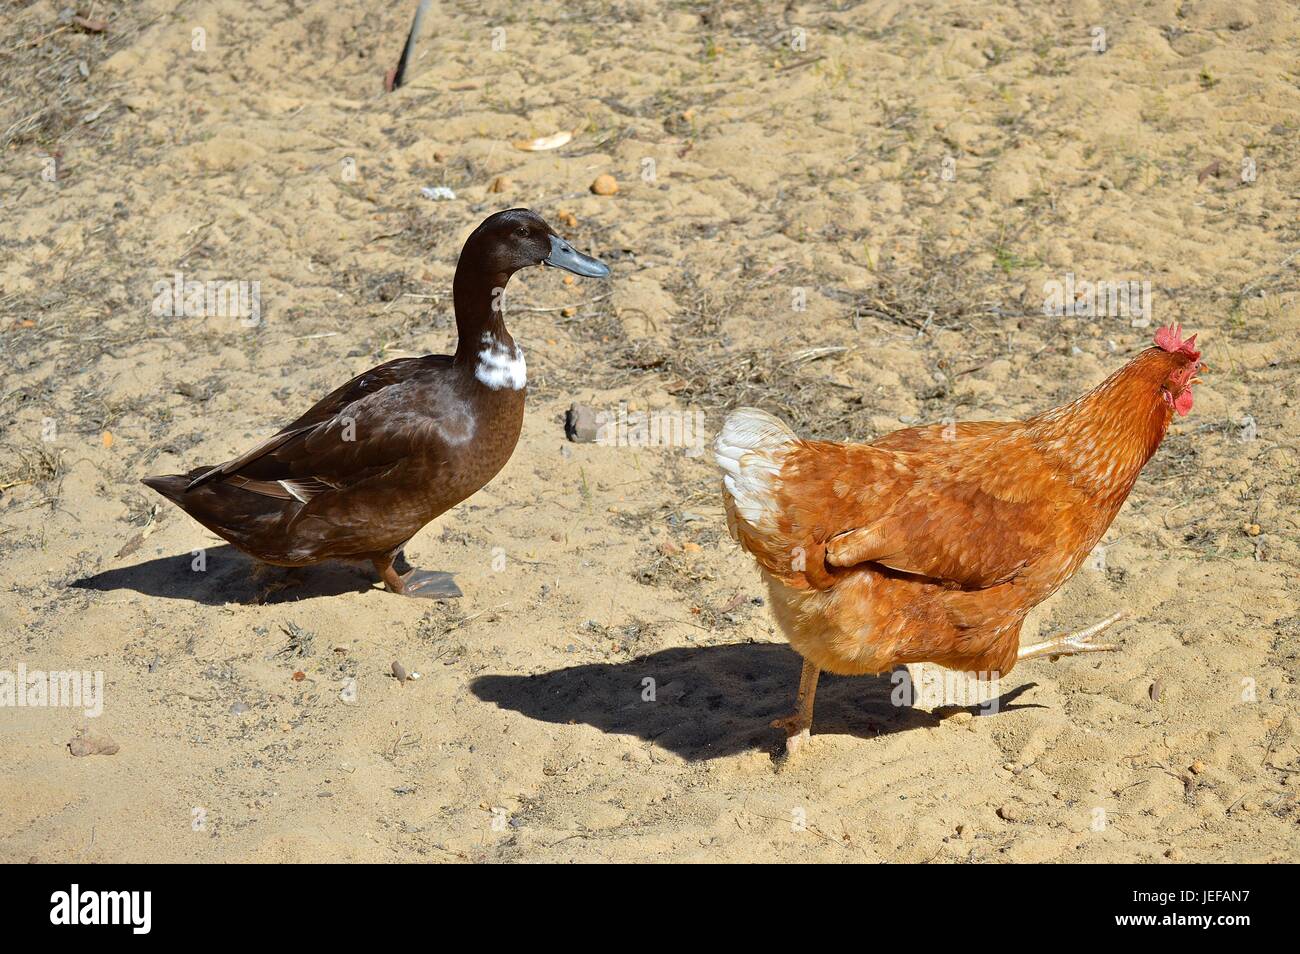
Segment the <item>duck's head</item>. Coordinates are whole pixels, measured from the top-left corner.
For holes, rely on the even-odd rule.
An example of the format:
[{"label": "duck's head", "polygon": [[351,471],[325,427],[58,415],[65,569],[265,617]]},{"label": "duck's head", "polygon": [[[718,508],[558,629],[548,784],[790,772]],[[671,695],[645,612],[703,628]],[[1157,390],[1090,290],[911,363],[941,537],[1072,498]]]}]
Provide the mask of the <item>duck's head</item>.
[{"label": "duck's head", "polygon": [[540,265],[558,267],[583,277],[604,278],[610,275],[610,268],[598,260],[577,251],[532,210],[518,208],[495,213],[483,221],[467,240],[461,257],[488,273],[508,277],[520,269]]}]

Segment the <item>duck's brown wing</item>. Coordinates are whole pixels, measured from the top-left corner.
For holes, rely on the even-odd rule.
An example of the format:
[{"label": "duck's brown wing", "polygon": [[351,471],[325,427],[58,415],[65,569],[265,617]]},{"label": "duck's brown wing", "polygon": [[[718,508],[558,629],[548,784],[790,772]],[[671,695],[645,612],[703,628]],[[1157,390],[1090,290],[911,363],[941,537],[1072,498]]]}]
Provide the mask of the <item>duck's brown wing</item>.
[{"label": "duck's brown wing", "polygon": [[188,483],[187,492],[219,479],[246,490],[286,500],[295,499],[304,503],[323,491],[351,486],[382,472],[410,452],[414,435],[407,409],[413,385],[424,373],[451,366],[450,356],[431,356],[397,359],[367,371],[333,391],[288,426],[239,457],[204,472]]}]

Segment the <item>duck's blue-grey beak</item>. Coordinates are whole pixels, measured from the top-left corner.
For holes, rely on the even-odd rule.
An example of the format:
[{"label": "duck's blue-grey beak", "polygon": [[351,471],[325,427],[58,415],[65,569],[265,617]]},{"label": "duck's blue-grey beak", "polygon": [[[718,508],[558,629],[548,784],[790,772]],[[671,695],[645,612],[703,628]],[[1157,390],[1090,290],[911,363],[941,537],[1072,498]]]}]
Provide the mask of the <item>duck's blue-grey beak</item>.
[{"label": "duck's blue-grey beak", "polygon": [[596,259],[578,252],[566,241],[557,235],[550,234],[550,254],[543,260],[543,264],[563,269],[583,277],[606,278],[612,273],[607,265]]}]

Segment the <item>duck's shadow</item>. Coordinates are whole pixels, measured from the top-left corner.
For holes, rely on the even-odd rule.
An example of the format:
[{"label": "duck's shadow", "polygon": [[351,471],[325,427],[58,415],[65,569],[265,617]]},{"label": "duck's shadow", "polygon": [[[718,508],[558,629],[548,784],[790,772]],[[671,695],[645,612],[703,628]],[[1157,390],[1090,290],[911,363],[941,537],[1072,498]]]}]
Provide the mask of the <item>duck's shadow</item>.
[{"label": "duck's shadow", "polygon": [[292,602],[318,597],[365,591],[375,586],[375,576],[371,568],[343,563],[327,563],[296,569],[265,566],[226,544],[204,549],[201,558],[188,552],[109,570],[73,581],[71,587],[99,591],[130,590],[151,596],[216,605],[234,603],[254,605]]},{"label": "duck's shadow", "polygon": [[[638,736],[689,760],[705,760],[752,750],[776,750],[783,736],[768,723],[791,712],[801,666],[799,657],[784,645],[743,643],[709,647],[668,649],[624,663],[579,665],[534,675],[485,675],[474,680],[470,690],[479,698],[538,720],[559,724],[586,723],[604,732]],[[817,693],[813,735],[842,734],[869,737],[935,726],[942,718],[923,709],[894,704],[895,684],[889,676],[840,678],[822,674]],[[1034,683],[1008,690],[996,702],[996,713],[1038,706],[1010,704]]]}]

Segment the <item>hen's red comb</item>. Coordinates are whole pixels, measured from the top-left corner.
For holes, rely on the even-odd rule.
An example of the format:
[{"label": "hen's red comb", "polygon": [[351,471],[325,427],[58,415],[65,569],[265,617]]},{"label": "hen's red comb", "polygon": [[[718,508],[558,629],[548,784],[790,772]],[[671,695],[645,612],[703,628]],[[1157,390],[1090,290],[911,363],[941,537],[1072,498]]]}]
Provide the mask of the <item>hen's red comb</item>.
[{"label": "hen's red comb", "polygon": [[1189,355],[1194,361],[1199,359],[1200,351],[1195,348],[1196,334],[1185,340],[1181,339],[1181,325],[1175,324],[1170,326],[1160,327],[1156,332],[1154,341],[1157,346],[1166,351],[1172,353],[1183,352]]}]

